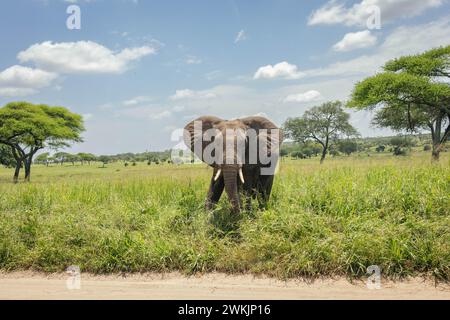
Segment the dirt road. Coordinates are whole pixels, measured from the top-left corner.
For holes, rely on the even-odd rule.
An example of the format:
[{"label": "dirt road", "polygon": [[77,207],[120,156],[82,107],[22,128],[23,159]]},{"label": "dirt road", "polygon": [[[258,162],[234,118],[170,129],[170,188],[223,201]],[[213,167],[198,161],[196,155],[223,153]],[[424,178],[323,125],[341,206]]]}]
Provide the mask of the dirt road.
[{"label": "dirt road", "polygon": [[0,299],[450,299],[450,284],[440,284],[436,287],[433,282],[417,278],[396,282],[381,280],[381,289],[368,289],[365,282],[361,280],[351,283],[345,279],[333,279],[317,280],[311,283],[299,280],[282,281],[269,278],[256,277],[249,275],[237,275],[211,274],[188,277],[177,273],[163,274],[118,275],[98,276],[81,273],[79,283],[76,278],[66,274],[45,274],[26,272],[17,272],[13,273],[0,273]]}]

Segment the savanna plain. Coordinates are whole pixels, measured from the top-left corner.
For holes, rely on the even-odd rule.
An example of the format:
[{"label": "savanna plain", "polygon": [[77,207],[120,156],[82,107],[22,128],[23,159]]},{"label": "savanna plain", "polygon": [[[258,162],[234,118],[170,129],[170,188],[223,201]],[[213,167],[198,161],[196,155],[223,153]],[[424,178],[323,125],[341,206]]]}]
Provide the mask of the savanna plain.
[{"label": "savanna plain", "polygon": [[126,167],[122,163],[102,164],[35,166],[31,183],[11,183],[11,170],[0,168],[0,270],[4,272],[22,271],[63,272],[68,266],[77,265],[84,272],[95,274],[115,273],[178,272],[185,275],[213,273],[262,275],[279,279],[298,278],[313,279],[338,276],[356,280],[366,276],[367,266],[379,265],[383,277],[390,279],[423,276],[437,282],[448,283],[450,274],[450,154],[443,153],[439,163],[432,164],[428,152],[416,152],[407,156],[378,155],[366,156],[359,155],[330,158],[322,165],[315,159],[300,160],[282,159],[268,210],[258,210],[256,202],[252,211],[236,215],[231,214],[225,196],[213,212],[204,210],[204,199],[212,169],[200,164],[170,165],[148,165],[144,163]]}]

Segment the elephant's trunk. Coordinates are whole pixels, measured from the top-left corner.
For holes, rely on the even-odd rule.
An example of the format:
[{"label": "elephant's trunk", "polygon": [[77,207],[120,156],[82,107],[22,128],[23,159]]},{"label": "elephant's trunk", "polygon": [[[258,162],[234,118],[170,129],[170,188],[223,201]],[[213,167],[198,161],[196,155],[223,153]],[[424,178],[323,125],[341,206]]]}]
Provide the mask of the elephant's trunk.
[{"label": "elephant's trunk", "polygon": [[238,213],[240,212],[240,206],[241,208],[237,185],[238,183],[237,181],[239,169],[238,167],[226,167],[224,168],[223,169],[223,173],[225,189],[226,192],[233,209],[233,212]]}]

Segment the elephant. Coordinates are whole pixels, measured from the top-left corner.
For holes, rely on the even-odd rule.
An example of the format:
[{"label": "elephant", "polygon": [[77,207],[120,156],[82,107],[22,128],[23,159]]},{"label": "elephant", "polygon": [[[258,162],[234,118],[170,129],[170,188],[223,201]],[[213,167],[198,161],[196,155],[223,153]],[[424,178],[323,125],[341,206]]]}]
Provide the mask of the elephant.
[{"label": "elephant", "polygon": [[[272,121],[260,116],[254,116],[231,120],[224,120],[214,116],[202,116],[188,123],[184,129],[184,142],[196,156],[213,168],[213,173],[210,183],[205,205],[207,210],[213,209],[219,200],[224,190],[228,197],[234,213],[240,213],[243,208],[242,194],[245,199],[245,210],[251,210],[251,199],[257,199],[261,210],[266,208],[273,186],[275,171],[278,161],[280,146],[283,140],[283,133]],[[233,150],[230,155],[227,150]]]}]

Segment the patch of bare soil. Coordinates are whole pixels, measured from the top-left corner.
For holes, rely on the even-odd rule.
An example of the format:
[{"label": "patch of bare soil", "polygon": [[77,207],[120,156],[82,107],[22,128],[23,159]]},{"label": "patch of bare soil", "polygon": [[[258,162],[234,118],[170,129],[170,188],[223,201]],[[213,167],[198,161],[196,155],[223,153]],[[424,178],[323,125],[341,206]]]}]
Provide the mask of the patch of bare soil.
[{"label": "patch of bare soil", "polygon": [[250,275],[228,275],[216,273],[187,277],[178,273],[160,274],[93,275],[82,273],[79,278],[65,273],[57,274],[48,274],[28,272],[15,272],[11,273],[0,273],[0,299],[30,299],[34,300],[45,299],[158,299],[170,300],[177,299],[316,299],[450,299],[450,283],[440,283],[436,285],[433,281],[420,278],[413,278],[395,282],[381,279],[381,289],[369,289],[363,279],[351,282],[343,278],[331,279],[320,279],[312,282],[294,279],[285,281],[264,277],[257,277]]}]

